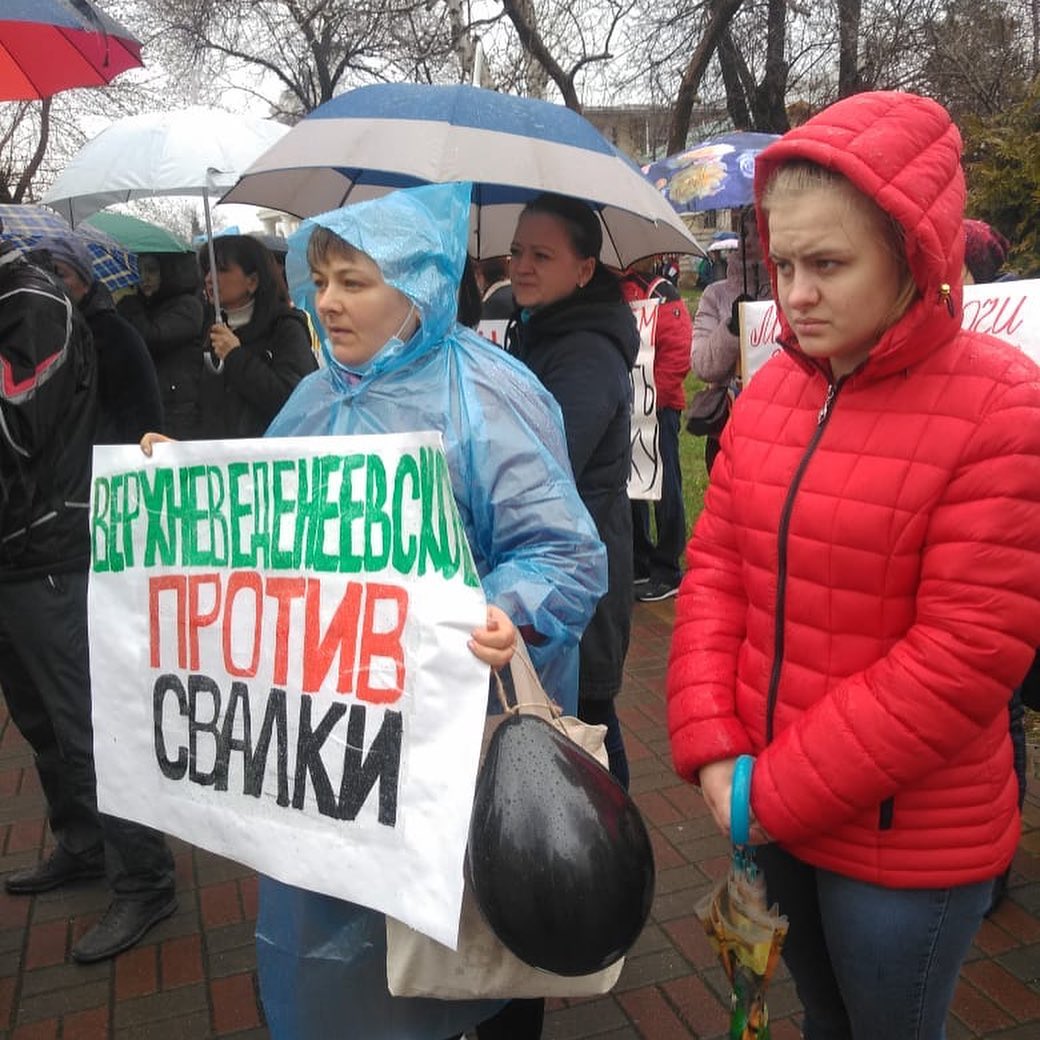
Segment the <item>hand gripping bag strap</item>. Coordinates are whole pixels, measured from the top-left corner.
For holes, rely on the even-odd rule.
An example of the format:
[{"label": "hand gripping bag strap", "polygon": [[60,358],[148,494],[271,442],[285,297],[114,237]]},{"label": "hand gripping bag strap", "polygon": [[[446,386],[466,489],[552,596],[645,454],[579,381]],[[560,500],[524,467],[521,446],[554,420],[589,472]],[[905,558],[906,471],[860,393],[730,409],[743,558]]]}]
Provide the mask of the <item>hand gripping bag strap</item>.
[{"label": "hand gripping bag strap", "polygon": [[[390,992],[395,996],[436,997],[442,999],[568,997],[594,996],[608,992],[616,983],[624,964],[623,958],[602,971],[584,976],[560,976],[532,967],[514,956],[494,935],[483,920],[467,881],[463,900],[457,952],[391,918],[387,918],[387,975]],[[497,690],[508,711],[535,714],[553,724],[606,767],[605,726],[591,726],[574,717],[564,716],[544,691],[522,640],[518,640],[510,670],[517,704],[509,706],[501,678],[494,672]],[[485,748],[495,727],[505,715],[488,716],[485,731]]]}]

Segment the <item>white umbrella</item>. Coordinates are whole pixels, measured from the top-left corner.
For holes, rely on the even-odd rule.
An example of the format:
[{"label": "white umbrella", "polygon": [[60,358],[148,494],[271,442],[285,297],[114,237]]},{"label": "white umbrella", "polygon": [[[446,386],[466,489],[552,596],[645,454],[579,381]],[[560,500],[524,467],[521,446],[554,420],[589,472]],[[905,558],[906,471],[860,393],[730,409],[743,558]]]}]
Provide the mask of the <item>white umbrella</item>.
[{"label": "white umbrella", "polygon": [[670,205],[638,168],[584,118],[562,106],[464,85],[378,84],[352,90],[318,107],[253,163],[222,201],[270,206],[304,218],[409,185],[432,182],[471,181],[474,185],[470,253],[478,258],[508,254],[515,223],[524,203],[542,191],[580,198],[595,207],[604,229],[603,261],[619,268],[651,253],[704,253]]},{"label": "white umbrella", "polygon": [[[41,200],[64,215],[74,225],[106,206],[159,195],[195,195],[203,198],[211,268],[215,271],[209,196],[218,195],[236,182],[241,172],[288,131],[287,125],[212,108],[192,107],[185,109],[137,114],[116,121],[80,148]],[[219,315],[219,302],[213,277],[214,303]]]}]

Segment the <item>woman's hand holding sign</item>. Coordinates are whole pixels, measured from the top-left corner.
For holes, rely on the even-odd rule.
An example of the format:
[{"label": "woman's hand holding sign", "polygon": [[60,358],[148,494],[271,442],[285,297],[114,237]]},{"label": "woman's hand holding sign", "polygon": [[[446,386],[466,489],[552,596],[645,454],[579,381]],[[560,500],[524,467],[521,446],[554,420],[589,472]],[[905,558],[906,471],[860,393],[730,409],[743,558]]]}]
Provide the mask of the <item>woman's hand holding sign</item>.
[{"label": "woman's hand holding sign", "polygon": [[488,605],[486,627],[475,629],[468,644],[470,650],[478,659],[497,670],[505,666],[513,655],[517,632],[516,628],[507,615],[499,607]]}]

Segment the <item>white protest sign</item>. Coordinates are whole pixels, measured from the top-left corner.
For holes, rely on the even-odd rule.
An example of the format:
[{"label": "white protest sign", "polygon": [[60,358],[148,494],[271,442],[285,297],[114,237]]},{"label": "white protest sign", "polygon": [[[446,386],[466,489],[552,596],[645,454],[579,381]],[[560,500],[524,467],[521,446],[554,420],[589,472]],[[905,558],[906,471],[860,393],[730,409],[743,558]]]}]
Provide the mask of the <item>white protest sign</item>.
[{"label": "white protest sign", "polygon": [[[1040,279],[967,285],[963,287],[963,327],[998,338],[1022,350],[1034,361],[1040,364]],[[770,300],[741,303],[741,372],[745,385],[770,356],[780,349],[777,339],[781,331],[775,303]]]},{"label": "white protest sign", "polygon": [[374,907],[454,948],[461,906],[464,856],[487,699],[488,671],[466,648],[470,633],[486,619],[485,600],[456,508],[439,433],[255,440],[159,444],[150,460],[135,446],[95,448],[91,510],[90,649],[99,808],[108,813],[145,823],[294,885]]},{"label": "white protest sign", "polygon": [[661,496],[662,476],[662,464],[660,455],[656,411],[656,389],[654,381],[654,346],[659,300],[631,301],[640,335],[639,351],[632,371],[631,466],[628,484],[629,499],[659,500]]},{"label": "white protest sign", "polygon": [[[640,300],[631,303],[640,333],[640,348],[631,376],[633,411],[632,409],[631,442],[632,459],[628,485],[628,498],[658,500],[661,496],[662,468],[659,448],[656,409],[656,391],[653,374],[654,350],[653,344],[659,303],[655,300]],[[475,327],[478,334],[498,345],[504,346],[508,320],[483,320]]]}]

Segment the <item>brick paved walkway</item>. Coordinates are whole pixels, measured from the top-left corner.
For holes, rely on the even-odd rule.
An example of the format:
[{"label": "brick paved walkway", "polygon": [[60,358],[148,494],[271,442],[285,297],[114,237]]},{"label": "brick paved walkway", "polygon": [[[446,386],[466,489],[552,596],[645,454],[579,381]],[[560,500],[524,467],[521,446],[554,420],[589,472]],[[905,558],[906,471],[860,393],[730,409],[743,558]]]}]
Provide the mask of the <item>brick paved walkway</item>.
[{"label": "brick paved walkway", "polygon": [[[0,1040],[205,1040],[218,1037],[257,1040],[268,1037],[257,998],[252,932],[256,909],[256,881],[249,870],[176,841],[180,911],[154,929],[140,946],[111,963],[82,967],[67,961],[68,948],[103,909],[107,898],[101,882],[30,899],[10,897],[0,889]],[[616,990],[609,997],[551,1003],[544,1040],[676,1040],[724,1037],[727,1024],[724,979],[692,915],[693,905],[727,867],[727,843],[716,834],[698,795],[672,774],[664,724],[663,679],[674,602],[638,605],[622,710],[633,774],[633,790],[652,830],[657,858],[657,895],[651,921],[630,956]],[[1040,782],[1034,781],[1027,803],[1024,836],[1013,868],[1011,898],[981,929],[963,973],[949,1027],[949,1039],[1036,1040],[1040,1037]],[[0,874],[33,863],[46,842],[42,800],[28,750],[0,707]],[[799,1008],[790,981],[782,973],[770,991],[774,1040],[793,1040],[798,1036]]]}]

